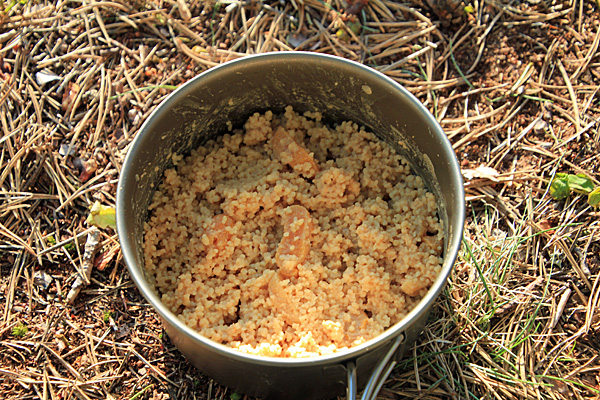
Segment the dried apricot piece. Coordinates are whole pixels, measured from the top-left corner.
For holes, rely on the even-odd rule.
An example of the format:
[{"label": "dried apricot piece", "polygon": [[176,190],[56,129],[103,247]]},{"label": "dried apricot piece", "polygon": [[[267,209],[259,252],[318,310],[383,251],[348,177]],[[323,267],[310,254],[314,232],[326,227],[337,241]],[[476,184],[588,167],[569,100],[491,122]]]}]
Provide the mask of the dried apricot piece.
[{"label": "dried apricot piece", "polygon": [[210,247],[219,251],[223,250],[223,249],[230,240],[233,235],[230,231],[233,226],[234,226],[235,222],[232,218],[224,214],[220,214],[213,217],[209,225],[202,236],[202,242],[205,246]]},{"label": "dried apricot piece", "polygon": [[273,299],[273,303],[277,310],[282,314],[283,318],[288,324],[299,323],[299,318],[295,308],[293,306],[289,296],[284,289],[279,274],[274,274],[270,280],[268,286],[269,292]]},{"label": "dried apricot piece", "polygon": [[309,212],[305,207],[298,205],[292,205],[283,210],[282,215],[282,221],[284,233],[278,246],[275,258],[276,263],[279,269],[279,273],[283,278],[288,278],[294,275],[297,265],[303,262],[307,256],[310,250],[310,242],[312,235],[312,220]]},{"label": "dried apricot piece", "polygon": [[419,250],[425,254],[440,255],[442,251],[442,241],[440,237],[434,236],[424,236],[421,241],[419,246]]},{"label": "dried apricot piece", "polygon": [[365,335],[364,331],[368,325],[369,321],[369,317],[364,311],[360,311],[357,315],[352,315],[350,322],[345,325],[346,326],[345,333],[348,340],[354,341],[361,337]]},{"label": "dried apricot piece", "polygon": [[406,294],[412,297],[418,296],[421,290],[428,287],[431,282],[427,279],[420,279],[416,277],[406,277],[400,287],[401,290]]},{"label": "dried apricot piece", "polygon": [[329,168],[320,173],[315,180],[315,182],[321,196],[325,199],[330,200],[335,207],[336,204],[354,200],[360,193],[361,188],[359,183],[352,176],[352,174],[341,168]]},{"label": "dried apricot piece", "polygon": [[272,142],[273,149],[282,162],[291,166],[296,171],[307,178],[312,178],[319,172],[319,168],[311,153],[297,142],[284,128],[280,126],[276,130],[273,137]]}]

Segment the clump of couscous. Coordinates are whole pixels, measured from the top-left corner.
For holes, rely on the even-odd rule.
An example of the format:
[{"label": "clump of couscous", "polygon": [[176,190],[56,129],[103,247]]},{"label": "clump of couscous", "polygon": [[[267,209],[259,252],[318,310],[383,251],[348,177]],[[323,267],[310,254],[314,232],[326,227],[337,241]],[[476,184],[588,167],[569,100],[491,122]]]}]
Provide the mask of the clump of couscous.
[{"label": "clump of couscous", "polygon": [[407,162],[389,146],[353,122],[344,122],[332,128],[324,124],[319,113],[298,114],[288,106],[283,115],[275,115],[269,111],[251,116],[240,130],[234,130],[194,150],[186,158],[175,156],[152,200],[144,235],[145,266],[150,281],[166,306],[186,324],[212,340],[250,354],[278,357],[306,357],[330,354],[362,343],[380,334],[403,318],[420,300],[440,272],[443,237],[434,196],[427,191],[421,178],[413,174]]}]

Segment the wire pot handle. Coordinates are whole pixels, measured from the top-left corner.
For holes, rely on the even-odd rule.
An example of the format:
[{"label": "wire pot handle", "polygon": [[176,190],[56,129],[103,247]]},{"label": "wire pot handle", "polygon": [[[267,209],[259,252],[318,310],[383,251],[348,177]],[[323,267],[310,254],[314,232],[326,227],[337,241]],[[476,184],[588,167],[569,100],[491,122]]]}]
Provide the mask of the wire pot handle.
[{"label": "wire pot handle", "polygon": [[[377,365],[367,383],[360,400],[375,400],[378,393],[389,375],[396,364],[396,360],[392,359],[398,348],[404,340],[404,334],[400,333],[394,341],[392,345],[385,355]],[[347,400],[357,400],[357,389],[356,366],[355,361],[351,361],[346,364],[348,378],[347,393]]]}]

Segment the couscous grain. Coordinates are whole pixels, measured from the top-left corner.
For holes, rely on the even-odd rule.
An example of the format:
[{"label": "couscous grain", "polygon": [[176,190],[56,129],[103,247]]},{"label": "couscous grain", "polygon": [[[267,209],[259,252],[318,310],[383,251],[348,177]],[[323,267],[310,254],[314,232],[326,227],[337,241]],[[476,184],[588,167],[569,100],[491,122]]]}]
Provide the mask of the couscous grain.
[{"label": "couscous grain", "polygon": [[163,180],[153,198],[144,236],[145,266],[152,283],[165,305],[188,325],[210,339],[247,353],[278,357],[306,357],[328,354],[362,343],[380,334],[404,317],[422,297],[440,272],[443,237],[434,196],[427,191],[421,178],[412,174],[407,162],[390,147],[352,122],[344,122],[333,128],[323,124],[319,113],[298,114],[289,106],[283,115],[275,116],[271,111],[251,116],[241,130],[235,130],[192,151],[189,157],[173,156],[173,167],[165,171]]}]

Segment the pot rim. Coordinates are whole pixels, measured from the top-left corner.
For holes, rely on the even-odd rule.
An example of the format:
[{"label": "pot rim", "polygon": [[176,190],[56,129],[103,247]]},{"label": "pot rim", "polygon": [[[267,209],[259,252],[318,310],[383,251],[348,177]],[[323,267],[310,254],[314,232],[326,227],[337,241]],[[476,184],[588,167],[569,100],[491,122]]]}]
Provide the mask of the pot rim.
[{"label": "pot rim", "polygon": [[[130,274],[138,289],[162,319],[190,338],[221,353],[231,359],[262,365],[286,367],[311,366],[339,363],[357,358],[369,350],[380,347],[396,337],[417,320],[420,314],[431,307],[445,286],[458,254],[461,243],[465,216],[465,207],[459,207],[456,219],[461,225],[455,227],[454,232],[448,239],[448,245],[440,273],[427,293],[404,318],[387,329],[381,334],[359,345],[330,354],[303,358],[287,358],[260,356],[244,353],[209,339],[186,325],[165,306],[146,280],[142,265],[137,265],[134,249],[135,238],[128,234],[124,213],[125,203],[123,191],[133,178],[123,173],[133,161],[133,157],[138,151],[145,132],[149,130],[154,120],[169,109],[168,105],[177,102],[179,98],[184,98],[188,92],[195,91],[206,77],[219,73],[223,70],[240,64],[251,63],[256,59],[271,58],[309,62],[322,60],[352,67],[368,72],[373,78],[387,84],[392,89],[400,92],[421,111],[443,145],[445,154],[455,155],[450,142],[438,122],[424,105],[405,88],[379,71],[354,61],[333,55],[301,51],[282,51],[250,55],[229,61],[204,71],[178,88],[159,104],[143,124],[131,144],[123,163],[117,189],[116,204],[116,217],[117,231],[124,259]],[[447,158],[452,170],[452,179],[458,183],[454,194],[457,204],[464,204],[464,189],[458,161],[455,156]]]}]

